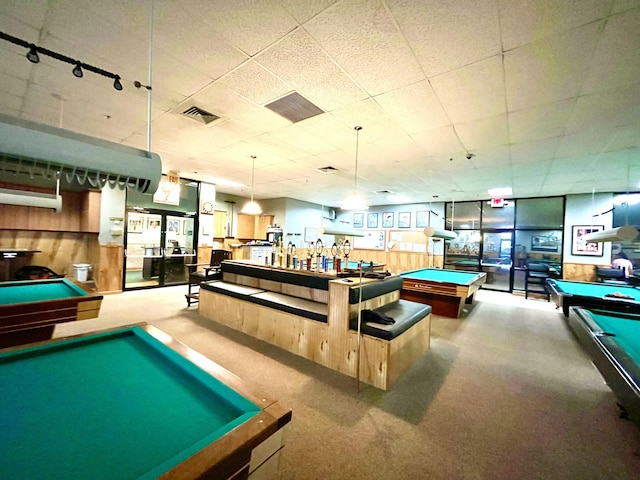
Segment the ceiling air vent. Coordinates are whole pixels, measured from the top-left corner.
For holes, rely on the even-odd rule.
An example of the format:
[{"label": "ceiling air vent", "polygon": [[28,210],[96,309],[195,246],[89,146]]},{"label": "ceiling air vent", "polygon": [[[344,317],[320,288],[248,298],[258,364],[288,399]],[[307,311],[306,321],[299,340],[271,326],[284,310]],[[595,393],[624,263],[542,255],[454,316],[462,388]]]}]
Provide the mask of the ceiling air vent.
[{"label": "ceiling air vent", "polygon": [[264,106],[294,123],[310,118],[319,114],[324,113],[324,111],[296,92],[293,92]]},{"label": "ceiling air vent", "polygon": [[327,167],[322,167],[317,169],[319,172],[324,173],[333,173],[338,171],[339,170],[331,166],[325,166]]},{"label": "ceiling air vent", "polygon": [[391,194],[394,192],[387,190],[379,190],[375,191],[376,194],[380,194],[383,195],[387,194]]},{"label": "ceiling air vent", "polygon": [[216,115],[206,111],[194,105],[192,105],[187,108],[181,112],[181,114],[202,124],[207,125],[211,123],[220,118]]}]

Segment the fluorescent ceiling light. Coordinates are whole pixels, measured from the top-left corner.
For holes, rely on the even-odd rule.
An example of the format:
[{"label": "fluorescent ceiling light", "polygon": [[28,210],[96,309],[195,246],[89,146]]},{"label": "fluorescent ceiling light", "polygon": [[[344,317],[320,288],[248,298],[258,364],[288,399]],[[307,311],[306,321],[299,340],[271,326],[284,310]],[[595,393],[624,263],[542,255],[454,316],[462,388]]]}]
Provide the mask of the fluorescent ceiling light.
[{"label": "fluorescent ceiling light", "polygon": [[205,178],[204,182],[210,183],[218,185],[231,187],[234,188],[242,188],[247,186],[248,185],[232,181],[214,177],[210,177],[206,179]]},{"label": "fluorescent ceiling light", "polygon": [[393,195],[388,195],[388,199],[391,201],[395,203],[407,203],[408,201],[408,197],[404,195],[396,194],[391,194]]},{"label": "fluorescent ceiling light", "polygon": [[488,192],[491,197],[502,197],[512,195],[512,188],[510,187],[505,187],[503,188],[498,188],[488,189]]}]

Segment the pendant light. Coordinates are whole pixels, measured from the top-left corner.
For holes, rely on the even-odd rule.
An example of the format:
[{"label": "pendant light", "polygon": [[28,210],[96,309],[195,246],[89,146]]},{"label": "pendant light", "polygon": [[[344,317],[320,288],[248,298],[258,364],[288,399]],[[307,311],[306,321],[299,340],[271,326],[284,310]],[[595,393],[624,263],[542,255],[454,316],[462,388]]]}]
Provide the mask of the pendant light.
[{"label": "pendant light", "polygon": [[255,162],[256,156],[251,156],[253,161],[252,166],[252,171],[251,194],[251,198],[250,202],[246,203],[242,209],[240,213],[251,215],[260,215],[262,212],[262,210],[258,203],[254,201],[254,188],[255,166]]},{"label": "pendant light", "polygon": [[356,144],[355,163],[354,186],[354,191],[353,195],[348,198],[342,205],[342,209],[347,210],[367,210],[369,207],[365,202],[363,198],[359,197],[357,193],[358,171],[358,160],[359,138],[359,133],[362,129],[361,125],[354,127],[356,134]]}]

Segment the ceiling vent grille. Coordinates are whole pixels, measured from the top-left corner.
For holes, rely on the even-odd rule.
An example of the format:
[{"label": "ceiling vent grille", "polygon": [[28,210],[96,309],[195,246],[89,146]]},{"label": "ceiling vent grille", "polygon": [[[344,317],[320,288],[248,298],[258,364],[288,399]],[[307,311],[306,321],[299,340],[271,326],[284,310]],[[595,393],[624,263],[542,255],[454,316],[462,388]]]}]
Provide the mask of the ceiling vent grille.
[{"label": "ceiling vent grille", "polygon": [[307,119],[325,112],[298,93],[294,92],[265,105],[265,107],[280,115],[294,123]]},{"label": "ceiling vent grille", "polygon": [[186,117],[205,125],[207,125],[221,118],[195,105],[192,105],[182,111],[181,114]]},{"label": "ceiling vent grille", "polygon": [[338,171],[339,170],[334,167],[330,166],[325,166],[327,167],[321,167],[316,170],[322,173],[333,173]]},{"label": "ceiling vent grille", "polygon": [[377,194],[382,194],[380,195],[389,194],[393,194],[394,192],[387,190],[378,190],[374,192]]}]

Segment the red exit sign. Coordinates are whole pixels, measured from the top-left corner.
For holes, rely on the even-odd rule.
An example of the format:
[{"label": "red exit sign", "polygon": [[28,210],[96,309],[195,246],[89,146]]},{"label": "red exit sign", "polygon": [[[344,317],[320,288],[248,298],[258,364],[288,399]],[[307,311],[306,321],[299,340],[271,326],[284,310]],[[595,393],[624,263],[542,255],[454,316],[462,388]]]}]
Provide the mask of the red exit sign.
[{"label": "red exit sign", "polygon": [[498,208],[503,207],[505,203],[504,200],[504,198],[491,198],[491,207]]}]

